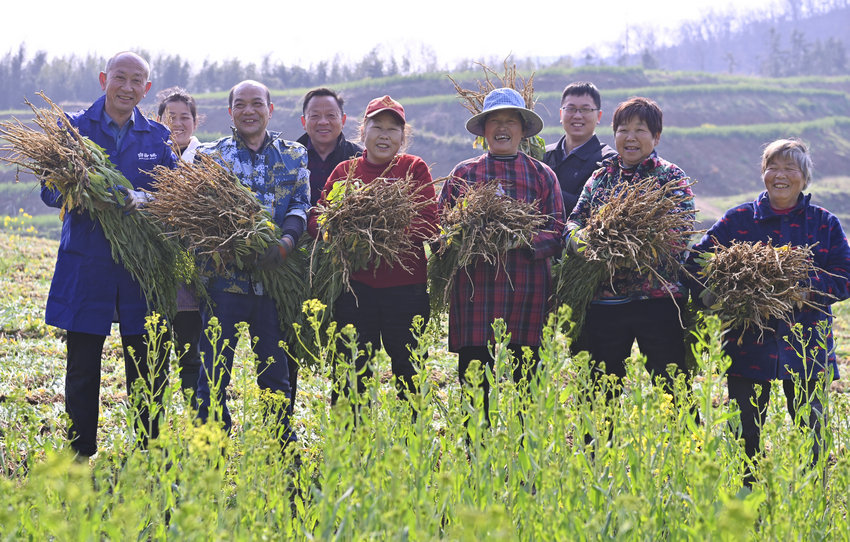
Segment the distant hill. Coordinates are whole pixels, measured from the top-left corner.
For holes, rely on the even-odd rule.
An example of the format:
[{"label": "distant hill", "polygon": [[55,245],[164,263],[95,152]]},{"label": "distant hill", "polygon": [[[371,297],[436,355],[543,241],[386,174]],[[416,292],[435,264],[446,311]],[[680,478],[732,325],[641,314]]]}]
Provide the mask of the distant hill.
[{"label": "distant hill", "polygon": [[828,74],[842,74],[850,65],[847,55],[850,45],[850,3],[846,0],[789,0],[779,9],[746,15],[733,12],[711,14],[696,20],[683,22],[677,30],[679,39],[675,44],[656,48],[652,29],[642,28],[632,29],[631,42],[626,35],[620,38],[620,43],[631,43],[631,49],[625,58],[608,58],[609,63],[636,64],[646,67],[662,67],[669,70],[688,70],[727,73],[760,74],[774,76],[809,73]]},{"label": "distant hill", "polygon": [[[536,110],[546,121],[543,135],[548,143],[558,140],[562,131],[558,119],[559,96],[566,83],[578,80],[592,80],[603,93],[603,119],[598,131],[601,139],[613,145],[610,117],[618,102],[637,94],[655,99],[664,111],[664,129],[658,151],[665,158],[676,163],[699,182],[694,188],[699,199],[731,201],[760,191],[759,161],[763,146],[777,137],[798,136],[810,143],[815,163],[815,187],[822,178],[847,175],[846,165],[850,159],[850,76],[778,78],[611,67],[587,67],[579,68],[546,68],[532,75],[537,102]],[[366,103],[373,98],[388,93],[403,103],[415,134],[409,152],[420,156],[432,166],[434,178],[447,175],[455,164],[480,152],[472,147],[473,138],[463,127],[470,114],[461,106],[446,72],[412,76],[361,80],[335,86],[346,98],[346,133],[353,138]],[[0,172],[0,214],[15,214],[20,207],[33,214],[52,212],[39,201],[36,181],[22,174],[20,183],[14,184],[15,171],[5,165]],[[275,108],[270,128],[282,131],[288,140],[301,136],[300,100],[307,89],[273,89]],[[195,96],[205,119],[197,135],[205,141],[230,133],[225,92]],[[844,187],[838,180],[839,188],[824,192],[824,204],[836,213],[850,217],[850,200],[839,196]],[[450,74],[467,88],[477,88],[480,71]],[[717,215],[708,210],[707,221]],[[72,111],[80,104],[65,106]],[[142,107],[153,107],[148,99]]]}]

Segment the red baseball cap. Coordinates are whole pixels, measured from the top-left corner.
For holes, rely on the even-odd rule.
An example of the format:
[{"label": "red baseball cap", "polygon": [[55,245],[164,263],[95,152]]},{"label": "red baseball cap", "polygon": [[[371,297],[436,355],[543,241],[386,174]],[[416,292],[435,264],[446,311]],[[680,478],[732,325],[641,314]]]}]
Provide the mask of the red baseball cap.
[{"label": "red baseball cap", "polygon": [[402,105],[388,95],[384,95],[384,96],[371,100],[367,106],[364,116],[364,118],[371,118],[383,111],[391,111],[398,115],[402,121],[406,123],[405,113]]}]

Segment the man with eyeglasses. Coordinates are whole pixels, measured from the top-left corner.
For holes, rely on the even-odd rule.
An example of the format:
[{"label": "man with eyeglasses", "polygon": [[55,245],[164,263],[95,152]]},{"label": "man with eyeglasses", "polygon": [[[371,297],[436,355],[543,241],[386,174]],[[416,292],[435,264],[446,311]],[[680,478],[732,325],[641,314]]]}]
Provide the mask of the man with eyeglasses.
[{"label": "man with eyeglasses", "polygon": [[584,185],[603,160],[616,155],[616,151],[609,146],[600,142],[595,133],[595,129],[601,120],[602,115],[600,94],[595,84],[588,82],[575,82],[568,85],[562,93],[560,112],[560,117],[565,133],[557,143],[547,145],[543,161],[554,170],[558,178],[567,215],[573,209]]}]

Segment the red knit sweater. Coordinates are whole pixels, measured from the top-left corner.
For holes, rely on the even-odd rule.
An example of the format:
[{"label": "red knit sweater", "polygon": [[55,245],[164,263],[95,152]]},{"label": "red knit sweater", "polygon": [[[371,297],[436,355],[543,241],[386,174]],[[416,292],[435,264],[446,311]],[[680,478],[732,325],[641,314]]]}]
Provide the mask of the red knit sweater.
[{"label": "red knit sweater", "polygon": [[[437,218],[437,207],[435,193],[429,168],[421,158],[407,154],[399,154],[397,164],[388,172],[384,174],[387,165],[373,165],[363,156],[340,163],[330,175],[317,203],[322,205],[336,182],[347,179],[350,166],[355,166],[354,176],[367,184],[382,175],[386,178],[399,179],[404,178],[408,171],[412,171],[412,178],[422,186],[421,197],[428,199],[431,203],[422,210],[410,229],[409,235],[417,248],[403,260],[411,272],[406,271],[398,265],[392,267],[386,262],[381,262],[377,269],[372,266],[351,274],[352,279],[374,288],[382,288],[415,284],[424,284],[427,280],[427,265],[423,242],[433,236],[436,230]],[[308,220],[308,233],[314,238],[318,235],[317,207],[312,207]]]}]

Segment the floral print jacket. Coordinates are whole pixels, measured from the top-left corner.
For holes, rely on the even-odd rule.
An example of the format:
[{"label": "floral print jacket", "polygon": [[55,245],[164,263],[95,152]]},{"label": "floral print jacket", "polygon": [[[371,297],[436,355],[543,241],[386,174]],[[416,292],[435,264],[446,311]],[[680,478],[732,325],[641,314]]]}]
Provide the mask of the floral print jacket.
[{"label": "floral print jacket", "polygon": [[[655,176],[660,184],[677,183],[681,189],[672,192],[679,195],[684,194],[689,196],[682,204],[681,208],[686,212],[694,213],[693,194],[690,187],[690,180],[678,166],[661,158],[653,151],[644,161],[633,168],[625,168],[619,156],[606,159],[585,185],[577,203],[569,217],[566,228],[566,235],[585,226],[590,216],[606,203],[611,195],[640,180]],[[671,295],[678,297],[685,297],[685,289],[679,278],[678,268],[674,269],[659,267],[653,272],[640,271],[636,269],[622,269],[612,277],[601,282],[594,297],[593,303],[624,303],[629,301],[667,297]],[[683,247],[679,259],[684,264],[688,254],[687,247]]]}]

